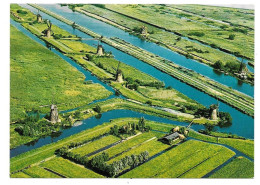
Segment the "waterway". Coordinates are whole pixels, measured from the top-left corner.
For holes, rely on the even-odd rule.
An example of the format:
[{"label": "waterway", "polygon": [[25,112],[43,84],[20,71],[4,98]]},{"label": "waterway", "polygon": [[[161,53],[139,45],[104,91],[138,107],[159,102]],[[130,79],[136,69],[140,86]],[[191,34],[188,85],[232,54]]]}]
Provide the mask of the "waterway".
[{"label": "waterway", "polygon": [[[216,99],[202,92],[183,83],[168,75],[145,63],[135,58],[112,47],[103,43],[102,44],[106,51],[111,51],[117,60],[119,60],[140,70],[141,71],[151,75],[156,78],[164,82],[166,86],[171,86],[182,93],[189,97],[206,106],[210,105],[217,102]],[[220,111],[229,112],[233,119],[233,123],[231,127],[225,128],[218,128],[216,129],[225,132],[229,132],[248,138],[254,138],[254,119],[251,117],[244,114],[224,103],[220,102]],[[88,17],[79,13],[72,11],[66,7],[61,7],[58,5],[42,5],[46,8],[50,7],[50,11],[56,10],[58,14],[61,14],[62,16],[66,15],[66,18],[70,19],[71,17],[75,17],[77,23],[88,28],[92,28],[99,33],[104,30],[109,33],[109,30],[112,29],[111,32],[119,32],[118,37],[122,39],[121,37],[123,31],[112,26],[108,25],[104,23]],[[74,29],[70,26],[42,12],[41,13],[44,19],[48,19],[52,21],[52,23],[62,28],[71,33],[79,36],[85,38],[91,38],[88,35],[78,30]],[[167,53],[169,50],[163,48],[155,44],[144,41],[134,36],[124,32],[124,38],[125,40],[129,40],[136,39],[138,44],[143,43],[143,45],[149,44],[152,49],[152,46],[160,48]],[[28,5],[22,5],[32,11],[37,14],[38,10]],[[81,41],[90,45],[96,44],[96,41],[86,40]],[[127,36],[131,39],[125,39]],[[207,66],[202,64],[201,66]],[[246,84],[241,84],[242,86]],[[99,22],[101,25],[100,27]]]},{"label": "waterway", "polygon": [[[254,88],[251,84],[244,83],[237,79],[231,76],[216,72],[210,67],[204,64],[192,59],[187,59],[186,57],[154,43],[145,41],[120,29],[113,26],[80,13],[74,12],[66,6],[61,7],[60,5],[56,4],[42,4],[41,6],[72,21],[76,22],[79,25],[87,28],[101,35],[108,37],[118,37],[132,44],[155,54],[165,58],[178,64],[185,67],[195,71],[214,80],[233,88],[248,95],[253,96],[254,94]],[[29,8],[36,13],[37,12],[35,9]],[[28,5],[25,6],[28,7]]]},{"label": "waterway", "polygon": [[[102,118],[94,117],[90,118],[86,120],[83,120],[83,124],[77,127],[73,127],[69,129],[64,130],[59,134],[55,136],[51,137],[51,136],[39,139],[39,140],[26,145],[22,145],[16,148],[11,150],[11,157],[18,155],[22,153],[42,146],[69,136],[70,135],[77,133],[88,128],[91,128],[102,123],[116,118],[123,117],[139,117],[143,116],[146,119],[172,124],[181,125],[187,125],[187,123],[179,122],[145,114],[127,110],[115,110],[102,114]],[[163,81],[167,86],[171,86],[176,89],[193,99],[194,99],[206,106],[208,106],[213,103],[217,103],[215,99],[185,84],[158,70],[147,64],[142,62],[135,58],[104,44],[106,51],[112,51],[116,59],[123,61],[128,64],[137,68],[142,71],[147,73]],[[223,111],[229,112],[233,118],[233,123],[231,127],[225,128],[218,128],[216,129],[225,132],[230,132],[244,137],[254,139],[254,120],[250,117],[225,104],[221,102],[220,105],[220,110]],[[86,80],[91,80],[95,83],[99,83],[109,90],[114,92],[114,89],[99,80],[89,72],[64,55],[58,51],[50,48],[52,52],[58,55],[73,66],[80,71],[86,76]],[[42,16],[51,20],[53,24],[55,24],[68,31],[74,34],[84,37],[89,37],[84,33],[73,29],[69,26],[47,15],[42,13]],[[46,46],[45,42],[44,42],[21,26],[20,24],[16,22],[11,20],[11,24],[17,28],[32,39],[45,46]],[[204,127],[200,125],[194,125],[192,127],[195,131]],[[82,41],[91,44],[96,43],[93,41]],[[115,97],[112,95],[110,98]]]},{"label": "waterway", "polygon": [[[62,139],[86,129],[92,128],[105,122],[109,122],[112,119],[120,118],[125,117],[143,117],[146,119],[170,124],[186,126],[189,123],[170,120],[137,112],[128,110],[114,110],[102,114],[102,115],[95,117],[95,116],[88,119],[82,121],[82,124],[77,125],[77,126],[62,130],[62,131],[51,136],[44,137],[30,143],[19,146],[15,148],[10,151],[10,158],[20,154],[45,145]],[[102,85],[107,89],[115,93],[114,89],[106,84],[99,80],[88,71],[83,68],[78,64],[58,51],[48,46],[45,42],[41,40],[36,36],[31,33],[23,27],[18,23],[12,20],[11,19],[11,24],[21,31],[26,35],[35,41],[50,49],[51,51],[59,56],[78,70],[86,76],[86,80],[91,80],[95,83],[98,83]],[[96,100],[90,103],[107,100],[115,97],[114,94],[107,98],[100,100]],[[196,130],[204,128],[200,125],[194,125],[192,128]],[[68,110],[59,112],[61,113],[68,112],[76,109],[70,109]],[[122,95],[120,98],[124,98]]]}]

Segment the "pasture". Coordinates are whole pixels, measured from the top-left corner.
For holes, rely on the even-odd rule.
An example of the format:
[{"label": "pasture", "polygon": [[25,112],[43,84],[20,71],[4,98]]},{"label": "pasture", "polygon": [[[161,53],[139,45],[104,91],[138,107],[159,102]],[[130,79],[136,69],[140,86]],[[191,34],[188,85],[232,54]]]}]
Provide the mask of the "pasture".
[{"label": "pasture", "polygon": [[[119,177],[124,178],[129,178],[133,177],[138,178],[176,178],[181,176],[188,172],[193,168],[202,164],[213,157],[219,152],[223,150],[225,155],[224,159],[227,160],[235,154],[228,149],[220,146],[208,144],[203,142],[198,141],[190,140],[170,150],[159,156],[136,168]],[[204,174],[211,171],[213,168],[204,168],[203,173]],[[218,163],[218,158],[212,162]],[[221,165],[220,161],[217,165]]]}]

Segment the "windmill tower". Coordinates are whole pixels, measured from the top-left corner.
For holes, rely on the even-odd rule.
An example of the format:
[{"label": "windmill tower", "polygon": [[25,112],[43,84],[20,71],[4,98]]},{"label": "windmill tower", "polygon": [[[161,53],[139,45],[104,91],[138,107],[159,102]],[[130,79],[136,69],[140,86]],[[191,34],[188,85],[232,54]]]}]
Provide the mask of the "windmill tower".
[{"label": "windmill tower", "polygon": [[96,56],[103,56],[104,54],[104,49],[102,45],[100,43],[101,39],[102,41],[103,36],[99,37],[101,38],[81,38],[81,40],[98,40],[97,50],[96,54],[98,55]]},{"label": "windmill tower", "polygon": [[38,11],[37,18],[37,22],[40,23],[43,21],[42,17],[39,13],[39,9]]},{"label": "windmill tower", "polygon": [[57,105],[53,104],[52,104],[50,108],[51,109],[50,114],[50,120],[52,124],[54,124],[58,122],[60,122],[60,120],[58,116],[58,109]]},{"label": "windmill tower", "polygon": [[[49,120],[52,124],[54,124],[62,121],[59,119],[58,108],[56,103],[55,105],[53,100],[52,98],[52,103],[49,105],[43,105],[39,107],[50,107],[50,111]],[[52,97],[54,98],[54,94]]]},{"label": "windmill tower", "polygon": [[51,37],[52,32],[51,28],[52,24],[48,19],[46,23],[48,27],[45,31],[44,29],[45,35],[48,39],[49,38]]},{"label": "windmill tower", "polygon": [[141,31],[142,36],[143,35],[147,35],[148,31],[147,33],[147,27],[146,26],[142,26]]},{"label": "windmill tower", "polygon": [[219,104],[219,103],[215,104],[212,104],[210,107],[210,119],[213,120],[218,120],[218,116],[220,116],[218,114],[219,110],[218,112]]},{"label": "windmill tower", "polygon": [[117,68],[118,69],[113,68],[116,72],[116,82],[122,83],[123,81],[124,83],[123,78],[123,74],[121,69],[119,69],[120,65],[121,62],[119,61]]},{"label": "windmill tower", "polygon": [[103,45],[98,44],[97,49],[97,56],[103,56],[104,54],[104,50],[102,46]]}]

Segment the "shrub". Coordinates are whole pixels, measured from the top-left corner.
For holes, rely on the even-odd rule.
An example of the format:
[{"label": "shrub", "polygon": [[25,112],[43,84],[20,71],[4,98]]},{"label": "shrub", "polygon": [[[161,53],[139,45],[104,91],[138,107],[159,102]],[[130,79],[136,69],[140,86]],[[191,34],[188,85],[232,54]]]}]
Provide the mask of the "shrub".
[{"label": "shrub", "polygon": [[92,109],[98,113],[102,112],[101,111],[101,107],[98,105],[94,108]]},{"label": "shrub", "polygon": [[187,35],[193,36],[196,36],[201,37],[205,35],[203,32],[192,32]]},{"label": "shrub", "polygon": [[214,63],[213,67],[216,69],[218,69],[222,70],[224,68],[224,64],[220,61],[218,59],[218,61]]},{"label": "shrub", "polygon": [[230,40],[234,40],[236,35],[232,34],[230,34],[228,38]]},{"label": "shrub", "polygon": [[21,9],[17,10],[17,13],[25,15],[29,12],[23,10],[19,10]]}]

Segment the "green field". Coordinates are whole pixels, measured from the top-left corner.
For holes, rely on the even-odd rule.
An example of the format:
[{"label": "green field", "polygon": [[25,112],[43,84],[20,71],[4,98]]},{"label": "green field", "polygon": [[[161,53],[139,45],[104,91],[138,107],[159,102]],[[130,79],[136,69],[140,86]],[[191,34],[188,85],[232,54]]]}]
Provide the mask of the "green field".
[{"label": "green field", "polygon": [[[254,28],[254,17],[251,15],[254,15],[254,10],[246,9],[241,9],[226,7],[211,6],[203,5],[194,5],[196,4],[190,5],[183,5],[179,4],[181,5],[169,5],[172,7],[177,8],[194,13],[200,15],[202,15],[206,17],[212,18],[216,20],[224,21],[229,22],[233,24],[237,24],[250,27],[250,28]],[[243,19],[240,18],[243,17]]]},{"label": "green field", "polygon": [[[223,163],[235,154],[235,153],[224,147],[198,141],[190,140],[168,151],[161,155],[121,176],[122,177],[143,177],[178,177],[193,178],[202,177]],[[79,142],[99,136],[109,131],[112,126],[115,125],[121,126],[129,123],[138,122],[139,118],[119,118],[108,123],[104,123],[91,129],[86,130],[62,140],[25,153],[15,157],[11,158],[11,173],[16,171],[54,156],[54,151],[73,142]],[[138,154],[143,151],[148,151],[150,157],[155,154],[165,149],[170,146],[157,141],[155,137],[160,138],[165,134],[151,131],[148,133],[144,133],[133,137],[106,150],[110,158],[116,156],[109,161],[111,163],[120,159],[125,156],[133,154]],[[165,124],[146,120],[146,125],[151,126],[151,129],[162,131],[169,131],[176,125]],[[29,168],[22,173],[21,172],[13,174],[12,177],[21,176],[48,176],[42,169],[37,170],[33,170]],[[56,157],[48,161],[47,159],[42,165],[48,164],[48,168],[50,167],[52,170],[66,176],[68,172],[61,172],[61,168],[54,166],[60,162],[55,161],[62,159]],[[88,145],[87,150],[89,149],[94,151],[102,147],[111,143],[111,142],[104,144],[100,142],[96,147]],[[243,139],[244,147],[246,148],[251,145],[249,141]],[[232,145],[231,141],[236,142],[241,141],[237,139],[228,139]],[[190,136],[199,138],[192,132],[190,132]],[[203,138],[199,139],[215,138],[210,136]],[[99,153],[89,157],[89,159],[100,154]],[[65,166],[67,166],[68,160],[65,160],[66,162]],[[167,173],[165,169],[171,170]],[[76,165],[73,163],[69,162],[69,164]],[[241,150],[241,147],[236,149]],[[80,147],[74,150],[82,148]]]},{"label": "green field", "polygon": [[[30,111],[33,109],[44,111],[39,107],[42,105],[46,105],[51,104],[52,100],[56,103],[60,103],[59,110],[73,108],[90,103],[94,100],[104,98],[112,94],[99,84],[84,84],[84,76],[74,68],[46,48],[27,37],[11,25],[11,68],[10,66],[11,74],[11,122],[16,121],[24,117],[26,111]],[[45,111],[50,111],[45,108]]]},{"label": "green field", "polygon": [[222,168],[217,171],[212,175],[211,174],[210,178],[253,178],[254,176],[254,163],[243,157],[237,157],[231,162]]},{"label": "green field", "polygon": [[153,137],[148,140],[144,141],[143,143],[139,143],[139,145],[134,147],[134,148],[116,157],[111,160],[108,161],[108,164],[110,164],[115,161],[119,161],[120,160],[126,156],[131,156],[133,154],[140,154],[142,152],[146,151],[148,152],[150,157],[151,157],[156,154],[168,148],[170,146],[159,141],[156,140],[159,138],[155,137],[155,138]]},{"label": "green field", "polygon": [[19,173],[11,174],[10,177],[13,178],[32,178],[32,177],[22,172],[17,172]]},{"label": "green field", "polygon": [[[155,42],[159,42],[176,47],[177,48],[170,48],[176,51],[185,54],[187,53],[196,55],[200,57],[198,60],[200,60],[205,63],[212,64],[219,60],[224,63],[229,62],[237,62],[235,57],[212,48],[184,39],[178,40],[179,36],[172,33],[163,31],[156,27],[128,17],[124,15],[120,14],[116,12],[113,12],[107,9],[97,7],[93,5],[84,5],[83,7],[76,10],[82,11],[79,9],[85,10],[91,13],[99,16],[100,20],[109,23],[111,23],[107,21],[110,20],[114,22],[112,23],[117,23],[117,27],[122,28],[119,26],[124,26],[128,31],[137,28],[141,28],[142,26],[146,26],[148,31],[150,34],[148,39]],[[108,8],[118,11],[117,9],[113,9],[115,5],[107,5]],[[173,9],[168,10],[173,12]],[[121,11],[126,9],[122,8]],[[81,13],[85,13],[84,11]]]},{"label": "green field", "polygon": [[31,167],[23,171],[24,173],[29,175],[34,178],[61,178],[61,177],[51,172],[50,172],[39,166],[34,166],[32,167]]},{"label": "green field", "polygon": [[[108,9],[115,11],[134,18],[140,20],[142,20],[150,24],[152,24],[168,30],[182,34],[182,35],[191,37],[208,44],[208,45],[213,44],[217,45],[218,48],[222,48],[227,50],[232,53],[238,52],[242,55],[252,59],[254,58],[254,39],[253,35],[247,35],[239,32],[235,32],[236,36],[234,40],[227,39],[229,35],[234,33],[232,30],[223,31],[223,29],[216,27],[212,27],[204,22],[194,21],[188,16],[183,12],[178,14],[171,8],[166,7],[161,5],[139,5],[141,6],[133,5],[110,5],[108,4],[104,6]],[[254,21],[253,17],[245,14],[239,14],[240,20],[245,20],[243,19],[248,16],[253,19],[250,24],[252,24]],[[190,36],[189,34],[196,32],[197,30],[205,35],[202,36]],[[218,7],[219,8],[213,7],[215,10],[220,9],[220,12],[222,8]]]},{"label": "green field", "polygon": [[56,172],[67,177],[72,178],[102,178],[103,176],[96,173],[92,171],[74,163],[68,160],[64,159],[60,157],[56,157],[41,164],[40,166],[47,168]]},{"label": "green field", "polygon": [[71,151],[75,154],[80,154],[82,156],[86,155],[95,151],[108,145],[112,144],[121,140],[121,139],[115,136],[111,135],[104,137],[95,141],[88,143],[80,147],[74,149]]},{"label": "green field", "polygon": [[[119,177],[126,178],[134,177],[137,178],[174,178],[182,176],[190,170],[198,165],[202,165],[204,161],[205,162],[215,156],[215,154],[223,150],[224,150],[225,160],[227,160],[235,154],[226,148],[197,141],[192,140],[184,143],[174,148],[155,158],[140,166]],[[204,168],[203,173],[210,172],[212,168]],[[218,158],[213,161],[217,164]],[[223,155],[219,157],[223,158]],[[219,166],[222,163],[218,163]]]}]

